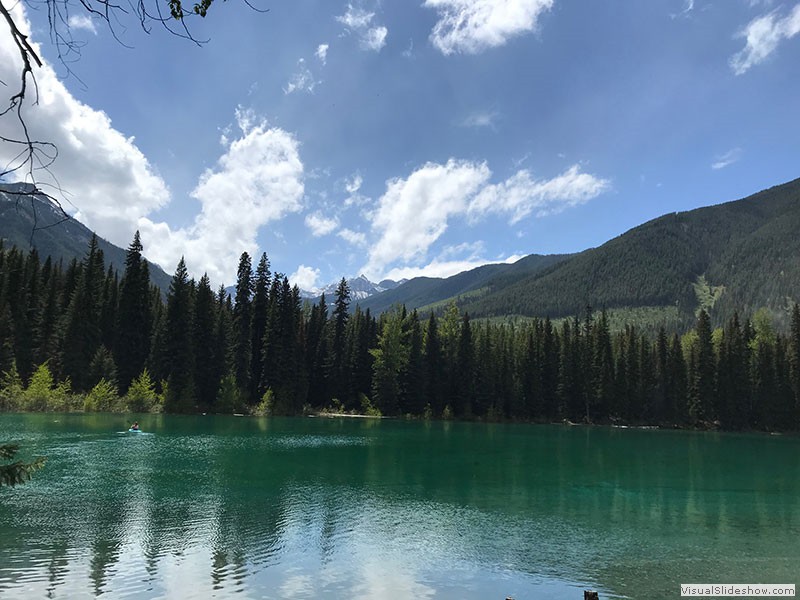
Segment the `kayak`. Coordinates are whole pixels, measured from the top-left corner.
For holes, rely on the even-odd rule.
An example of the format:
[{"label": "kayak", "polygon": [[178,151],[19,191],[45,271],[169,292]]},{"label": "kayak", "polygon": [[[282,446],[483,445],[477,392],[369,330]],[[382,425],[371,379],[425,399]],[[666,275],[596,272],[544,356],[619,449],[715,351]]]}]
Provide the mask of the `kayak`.
[{"label": "kayak", "polygon": [[128,432],[133,433],[142,433],[144,432],[140,429],[129,429]]}]

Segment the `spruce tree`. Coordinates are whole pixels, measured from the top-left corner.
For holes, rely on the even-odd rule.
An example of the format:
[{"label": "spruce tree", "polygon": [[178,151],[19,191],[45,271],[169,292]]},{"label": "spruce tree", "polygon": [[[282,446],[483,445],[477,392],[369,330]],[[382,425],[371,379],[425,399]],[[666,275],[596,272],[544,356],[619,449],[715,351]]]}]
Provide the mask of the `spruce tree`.
[{"label": "spruce tree", "polygon": [[715,360],[712,341],[712,333],[709,314],[702,308],[697,319],[695,330],[697,337],[693,350],[692,376],[690,380],[689,414],[694,424],[698,424],[713,420],[714,416],[712,412],[715,388]]},{"label": "spruce tree", "polygon": [[166,352],[165,361],[167,369],[168,392],[165,401],[165,411],[170,412],[189,412],[194,406],[195,400],[193,374],[194,376],[194,354],[192,342],[193,327],[192,286],[189,280],[185,262],[182,256],[169,286],[165,323],[166,338],[165,343]]},{"label": "spruce tree", "polygon": [[126,252],[125,269],[120,285],[119,304],[114,351],[117,361],[117,368],[120,390],[124,394],[134,378],[139,376],[145,366],[149,354],[154,321],[150,293],[149,268],[142,255],[143,248],[138,230]]},{"label": "spruce tree", "polygon": [[253,279],[251,260],[247,252],[241,254],[237,272],[237,278],[233,318],[233,337],[234,373],[241,395],[247,403],[251,400],[250,391],[252,348],[252,334],[251,330],[252,318],[252,305]]},{"label": "spruce tree", "polygon": [[441,343],[439,338],[437,320],[432,312],[428,320],[425,335],[424,348],[425,406],[430,407],[431,413],[435,416],[441,416],[444,406],[444,392],[443,388],[444,368]]},{"label": "spruce tree", "polygon": [[335,294],[334,309],[331,322],[329,354],[326,366],[331,397],[337,398],[346,405],[355,399],[347,398],[349,380],[346,365],[346,329],[349,318],[350,290],[346,279],[342,278],[339,283]]},{"label": "spruce tree", "polygon": [[788,347],[791,386],[794,394],[794,428],[800,427],[800,306],[795,302],[792,312],[790,335]]},{"label": "spruce tree", "polygon": [[211,410],[215,401],[219,385],[217,361],[217,354],[220,350],[217,343],[216,318],[217,307],[215,295],[211,288],[208,275],[204,274],[199,281],[195,297],[192,342],[195,356],[194,386],[198,404],[201,411],[206,412]]},{"label": "spruce tree", "polygon": [[77,391],[88,391],[90,387],[88,379],[89,366],[91,361],[102,342],[102,332],[100,326],[102,291],[105,275],[103,254],[98,245],[97,237],[93,234],[89,248],[64,318],[64,334],[61,350],[61,378],[69,378]]},{"label": "spruce tree", "polygon": [[261,386],[263,362],[262,352],[264,335],[267,323],[269,299],[269,291],[271,280],[270,266],[266,253],[263,253],[256,268],[252,303],[251,338],[250,397],[257,400],[263,395],[264,390]]}]

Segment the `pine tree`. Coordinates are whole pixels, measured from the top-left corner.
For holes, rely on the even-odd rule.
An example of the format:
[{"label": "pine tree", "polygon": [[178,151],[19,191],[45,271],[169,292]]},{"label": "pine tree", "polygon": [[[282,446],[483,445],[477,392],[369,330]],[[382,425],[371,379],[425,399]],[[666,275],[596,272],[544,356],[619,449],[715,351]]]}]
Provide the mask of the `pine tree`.
[{"label": "pine tree", "polygon": [[264,390],[261,386],[263,362],[262,352],[264,335],[267,323],[269,303],[269,291],[271,280],[270,265],[266,253],[263,253],[256,268],[252,306],[251,338],[250,397],[258,400],[263,394]]},{"label": "pine tree", "polygon": [[393,311],[385,321],[378,339],[378,346],[370,351],[374,358],[373,372],[372,393],[373,404],[385,415],[395,415],[399,412],[400,389],[400,374],[408,359],[408,351],[403,339],[403,318],[400,311]]},{"label": "pine tree", "polygon": [[469,316],[466,312],[462,319],[459,336],[455,370],[455,392],[452,401],[452,407],[455,415],[461,417],[472,414],[472,408],[474,401],[474,350],[472,332]]},{"label": "pine tree", "polygon": [[204,274],[199,281],[195,298],[192,341],[195,357],[194,387],[200,409],[204,412],[210,411],[215,401],[219,385],[217,362],[217,354],[219,350],[216,338],[216,299],[211,287],[208,275]]},{"label": "pine tree", "polygon": [[790,338],[788,348],[791,386],[794,394],[794,428],[800,427],[800,306],[795,302],[792,312]]},{"label": "pine tree", "polygon": [[353,406],[354,399],[346,397],[349,387],[346,367],[346,328],[349,318],[350,291],[346,280],[342,278],[336,290],[331,326],[329,356],[326,365],[331,396],[338,399],[350,407]]},{"label": "pine tree", "polygon": [[408,357],[401,374],[400,413],[418,415],[424,411],[424,387],[423,342],[422,329],[416,309],[407,317]]},{"label": "pine tree", "polygon": [[321,407],[328,399],[326,395],[327,383],[324,365],[327,354],[327,344],[328,338],[326,334],[328,310],[324,292],[320,298],[319,302],[312,307],[307,327],[306,350],[306,362],[309,379],[309,400],[312,406]]},{"label": "pine tree", "polygon": [[69,378],[77,391],[88,391],[90,387],[88,379],[89,366],[91,361],[102,342],[102,332],[100,326],[102,291],[105,273],[103,254],[99,248],[97,238],[93,235],[89,248],[64,318],[64,334],[61,350],[61,370],[62,378]]},{"label": "pine tree", "polygon": [[715,361],[712,342],[712,334],[709,314],[704,310],[700,310],[695,329],[697,340],[693,348],[692,376],[689,382],[689,413],[693,423],[697,424],[709,421],[714,418],[712,411],[715,387]]},{"label": "pine tree", "polygon": [[167,369],[168,392],[165,401],[165,411],[170,412],[187,412],[192,409],[195,401],[193,385],[194,363],[194,355],[192,343],[192,324],[193,320],[192,309],[192,286],[189,281],[185,262],[182,256],[177,266],[176,271],[171,281],[168,294],[165,324],[166,340],[166,351],[165,362]]},{"label": "pine tree", "polygon": [[444,368],[441,344],[439,337],[437,321],[433,313],[431,313],[427,324],[424,343],[425,347],[424,356],[425,402],[426,407],[429,407],[433,415],[440,416],[444,408],[443,386]]},{"label": "pine tree", "polygon": [[251,366],[252,352],[252,306],[251,297],[253,290],[251,259],[246,251],[241,255],[237,271],[237,279],[233,318],[233,335],[234,375],[242,397],[248,402],[252,399],[250,395]]},{"label": "pine tree", "polygon": [[126,253],[125,268],[119,291],[119,305],[116,329],[117,333],[114,346],[114,353],[117,359],[117,368],[120,390],[124,394],[133,379],[141,373],[149,355],[154,322],[150,292],[149,268],[142,255],[143,249],[138,230]]}]

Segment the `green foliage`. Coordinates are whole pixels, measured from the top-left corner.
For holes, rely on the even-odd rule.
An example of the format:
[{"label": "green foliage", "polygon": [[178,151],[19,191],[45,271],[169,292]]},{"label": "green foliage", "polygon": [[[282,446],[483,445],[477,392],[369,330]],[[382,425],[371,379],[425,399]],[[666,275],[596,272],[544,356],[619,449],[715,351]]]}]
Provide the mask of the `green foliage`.
[{"label": "green foliage", "polygon": [[216,402],[217,412],[224,414],[232,414],[240,411],[243,405],[243,400],[234,375],[231,372],[222,379],[218,393]]},{"label": "green foliage", "polygon": [[[4,486],[13,487],[30,480],[32,473],[44,466],[46,458],[42,457],[38,457],[29,463],[18,460],[9,464],[0,464],[0,487]],[[19,449],[18,444],[2,444],[0,447],[0,460],[5,461],[9,461],[14,459]]]},{"label": "green foliage", "polygon": [[19,406],[24,389],[22,380],[17,370],[15,362],[12,362],[10,369],[2,374],[2,378],[0,378],[0,411],[15,411]]},{"label": "green foliage", "polygon": [[22,394],[20,408],[27,411],[64,411],[76,408],[70,404],[70,380],[58,383],[55,382],[47,363],[42,363],[35,371],[28,386]]},{"label": "green foliage", "polygon": [[361,409],[361,414],[368,416],[377,417],[383,416],[381,412],[378,408],[373,405],[369,398],[366,394],[359,393],[359,402]]},{"label": "green foliage", "polygon": [[110,412],[116,410],[118,411],[123,407],[118,403],[119,399],[118,391],[115,384],[103,378],[98,382],[86,396],[84,400],[84,411],[89,412]]},{"label": "green foliage", "polygon": [[264,393],[259,403],[253,408],[252,414],[256,416],[269,416],[273,414],[275,400],[273,391],[271,389],[267,389]]},{"label": "green foliage", "polygon": [[710,286],[704,274],[698,276],[695,282],[692,284],[698,304],[695,314],[698,317],[702,309],[710,313],[714,306],[725,291],[725,286]]},{"label": "green foliage", "polygon": [[128,412],[148,412],[152,410],[154,406],[158,406],[158,396],[153,382],[147,369],[145,368],[138,377],[133,380],[126,394],[123,399],[125,406]]}]

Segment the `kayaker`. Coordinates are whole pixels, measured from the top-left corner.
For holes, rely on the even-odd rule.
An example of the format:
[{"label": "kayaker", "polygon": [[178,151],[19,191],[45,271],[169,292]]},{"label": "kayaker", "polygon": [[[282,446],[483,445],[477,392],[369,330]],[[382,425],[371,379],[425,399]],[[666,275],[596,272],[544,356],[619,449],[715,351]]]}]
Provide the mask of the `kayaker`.
[{"label": "kayaker", "polygon": [[139,426],[138,421],[137,421],[133,423],[130,428],[133,431],[139,431],[140,427]]}]

